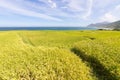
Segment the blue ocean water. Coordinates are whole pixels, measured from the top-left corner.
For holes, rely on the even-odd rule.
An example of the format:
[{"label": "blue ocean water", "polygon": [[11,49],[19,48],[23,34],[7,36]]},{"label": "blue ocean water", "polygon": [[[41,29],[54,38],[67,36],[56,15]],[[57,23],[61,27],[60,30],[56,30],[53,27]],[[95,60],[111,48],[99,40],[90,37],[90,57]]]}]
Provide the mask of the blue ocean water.
[{"label": "blue ocean water", "polygon": [[95,28],[81,27],[0,27],[0,29],[1,31],[6,30],[97,30]]}]

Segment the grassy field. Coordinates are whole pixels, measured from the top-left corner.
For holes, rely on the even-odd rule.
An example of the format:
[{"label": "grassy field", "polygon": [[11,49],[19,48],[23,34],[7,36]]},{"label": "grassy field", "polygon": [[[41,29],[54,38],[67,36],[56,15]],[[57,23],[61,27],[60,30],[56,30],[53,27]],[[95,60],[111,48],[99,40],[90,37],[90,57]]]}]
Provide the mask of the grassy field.
[{"label": "grassy field", "polygon": [[120,80],[120,32],[118,31],[88,31],[48,31],[44,30],[46,31],[1,31],[0,34],[0,80]]}]

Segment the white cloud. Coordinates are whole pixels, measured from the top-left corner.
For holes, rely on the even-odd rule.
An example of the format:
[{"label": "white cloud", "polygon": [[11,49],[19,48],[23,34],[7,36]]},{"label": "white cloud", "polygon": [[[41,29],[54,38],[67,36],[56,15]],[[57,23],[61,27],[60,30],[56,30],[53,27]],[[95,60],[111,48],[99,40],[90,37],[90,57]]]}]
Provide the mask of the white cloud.
[{"label": "white cloud", "polygon": [[119,20],[120,20],[120,5],[118,5],[113,8],[115,9],[112,9],[108,12],[104,14],[104,15],[100,17],[100,21],[106,21],[113,22]]},{"label": "white cloud", "polygon": [[52,0],[39,0],[37,1],[43,2],[47,5],[48,5],[52,8],[57,8],[57,4]]},{"label": "white cloud", "polygon": [[29,11],[31,10],[21,8],[21,6],[18,6],[12,2],[10,2],[6,0],[1,0],[0,3],[0,7],[7,8],[5,9],[12,10],[13,13],[16,13],[22,15],[34,17],[46,19],[51,20],[61,21],[62,20],[54,17],[53,17],[43,14],[33,11]]},{"label": "white cloud", "polygon": [[118,18],[110,13],[107,13],[103,15],[100,19],[100,21],[104,22],[103,21],[113,22],[118,20]]},{"label": "white cloud", "polygon": [[47,1],[51,4],[51,8],[57,8],[57,7],[56,3],[51,0],[49,0]]}]

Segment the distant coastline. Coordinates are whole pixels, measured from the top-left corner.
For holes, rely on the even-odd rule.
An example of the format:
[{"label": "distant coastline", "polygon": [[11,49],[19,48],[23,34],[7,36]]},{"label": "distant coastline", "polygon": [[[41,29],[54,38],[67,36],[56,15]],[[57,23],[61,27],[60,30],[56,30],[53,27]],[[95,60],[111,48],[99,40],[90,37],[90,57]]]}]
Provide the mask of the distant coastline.
[{"label": "distant coastline", "polygon": [[92,28],[84,27],[0,27],[0,31],[14,30],[96,30],[96,28]]}]

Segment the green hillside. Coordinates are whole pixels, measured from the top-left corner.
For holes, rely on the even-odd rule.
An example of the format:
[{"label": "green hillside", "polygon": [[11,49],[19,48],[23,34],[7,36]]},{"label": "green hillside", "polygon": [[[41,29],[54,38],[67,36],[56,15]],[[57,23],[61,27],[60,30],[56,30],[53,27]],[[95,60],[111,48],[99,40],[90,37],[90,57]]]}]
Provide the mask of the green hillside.
[{"label": "green hillside", "polygon": [[0,34],[0,80],[120,80],[120,32],[118,31],[74,31],[70,30],[72,31],[1,31]]}]

